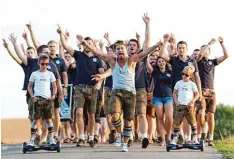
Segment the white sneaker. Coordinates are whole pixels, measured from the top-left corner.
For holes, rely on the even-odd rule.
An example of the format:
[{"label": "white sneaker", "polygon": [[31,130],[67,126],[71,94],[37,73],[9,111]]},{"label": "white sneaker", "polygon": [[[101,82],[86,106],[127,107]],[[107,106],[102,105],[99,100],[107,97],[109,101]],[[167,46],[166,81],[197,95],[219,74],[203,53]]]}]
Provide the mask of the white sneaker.
[{"label": "white sneaker", "polygon": [[177,137],[173,137],[173,138],[170,143],[170,144],[175,145],[177,145]]},{"label": "white sneaker", "polygon": [[47,138],[43,137],[41,140],[42,145],[43,144],[46,144],[47,142]]},{"label": "white sneaker", "polygon": [[27,144],[27,146],[34,146],[34,141],[35,140],[31,139],[30,140]]},{"label": "white sneaker", "polygon": [[128,148],[127,143],[123,143],[122,146],[122,150],[121,148],[122,152],[128,152]]},{"label": "white sneaker", "polygon": [[121,145],[121,134],[118,134],[115,142],[114,143],[115,146],[120,147]]},{"label": "white sneaker", "polygon": [[49,145],[56,145],[56,142],[54,138],[50,138],[49,141]]}]

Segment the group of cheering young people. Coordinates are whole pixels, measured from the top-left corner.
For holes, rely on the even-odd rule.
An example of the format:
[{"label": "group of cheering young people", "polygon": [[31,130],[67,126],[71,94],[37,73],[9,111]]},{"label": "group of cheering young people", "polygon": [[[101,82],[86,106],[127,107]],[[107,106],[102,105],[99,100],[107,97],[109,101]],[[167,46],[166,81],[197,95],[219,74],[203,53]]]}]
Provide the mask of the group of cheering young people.
[{"label": "group of cheering young people", "polygon": [[[15,61],[23,68],[25,76],[23,90],[28,90],[26,94],[31,125],[31,138],[27,145],[34,146],[35,142],[54,144],[61,139],[61,128],[65,129],[65,142],[71,138],[70,128],[74,133],[74,141],[77,147],[86,145],[86,141],[92,147],[96,147],[99,140],[100,118],[104,116],[110,132],[108,141],[116,146],[122,146],[122,151],[126,152],[131,145],[133,138],[141,140],[142,148],[146,148],[154,140],[156,133],[161,147],[168,141],[172,144],[185,143],[198,144],[200,140],[208,139],[208,146],[214,146],[213,140],[215,123],[214,116],[216,108],[216,97],[214,89],[214,77],[215,67],[229,57],[222,37],[217,38],[223,50],[223,56],[209,60],[210,48],[217,40],[212,38],[209,43],[194,51],[190,57],[187,53],[187,44],[184,40],[177,43],[174,35],[165,34],[162,40],[150,47],[150,19],[146,13],[143,17],[145,25],[145,39],[141,47],[140,36],[136,33],[136,38],[128,41],[118,41],[111,43],[107,32],[104,36],[108,44],[105,51],[102,41],[97,42],[91,38],[77,35],[78,49],[74,49],[68,45],[69,32],[63,32],[59,25],[57,31],[60,37],[59,43],[53,40],[49,41],[47,45],[40,45],[34,34],[31,23],[26,25],[29,30],[33,44],[31,44],[26,32],[22,33],[28,47],[26,50],[18,44],[17,39],[12,33],[9,38],[13,45],[14,52],[5,40],[3,40],[4,46]],[[68,84],[73,84],[72,122],[64,120],[61,125],[59,111],[61,103],[68,94]],[[102,138],[105,138],[105,134],[101,134]],[[59,54],[56,53],[59,45]]]}]

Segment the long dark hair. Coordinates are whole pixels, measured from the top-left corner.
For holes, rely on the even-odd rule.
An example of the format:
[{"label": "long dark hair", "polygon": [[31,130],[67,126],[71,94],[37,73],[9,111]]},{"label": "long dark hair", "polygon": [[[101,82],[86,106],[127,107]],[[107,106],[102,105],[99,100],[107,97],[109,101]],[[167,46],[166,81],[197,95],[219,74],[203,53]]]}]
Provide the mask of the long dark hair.
[{"label": "long dark hair", "polygon": [[159,59],[163,59],[164,60],[166,64],[165,68],[166,72],[172,72],[172,68],[170,64],[168,63],[166,63],[166,62],[162,57],[158,56],[156,61],[156,65],[155,68],[158,72],[160,69],[158,66],[158,61]]}]

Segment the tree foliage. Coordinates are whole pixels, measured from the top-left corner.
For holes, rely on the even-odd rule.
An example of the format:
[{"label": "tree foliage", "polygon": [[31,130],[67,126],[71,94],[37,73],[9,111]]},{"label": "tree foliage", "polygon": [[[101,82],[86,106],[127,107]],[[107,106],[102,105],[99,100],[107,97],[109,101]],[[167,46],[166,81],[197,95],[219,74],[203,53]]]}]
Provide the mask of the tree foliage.
[{"label": "tree foliage", "polygon": [[227,138],[225,137],[233,136],[234,134],[234,106],[230,106],[222,104],[218,104],[217,107],[215,115],[215,123],[216,123],[214,135],[215,139],[220,139],[222,137]]}]

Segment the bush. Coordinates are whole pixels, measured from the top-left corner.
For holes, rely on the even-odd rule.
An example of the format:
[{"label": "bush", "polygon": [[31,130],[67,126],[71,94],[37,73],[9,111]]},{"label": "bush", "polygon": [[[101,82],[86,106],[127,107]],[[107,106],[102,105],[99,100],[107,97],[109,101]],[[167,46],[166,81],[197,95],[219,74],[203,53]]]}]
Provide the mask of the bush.
[{"label": "bush", "polygon": [[221,137],[225,137],[223,138],[229,137],[234,135],[234,107],[228,106],[229,105],[219,104],[217,107],[215,115],[215,123],[216,123],[214,135],[215,139],[221,139]]}]

